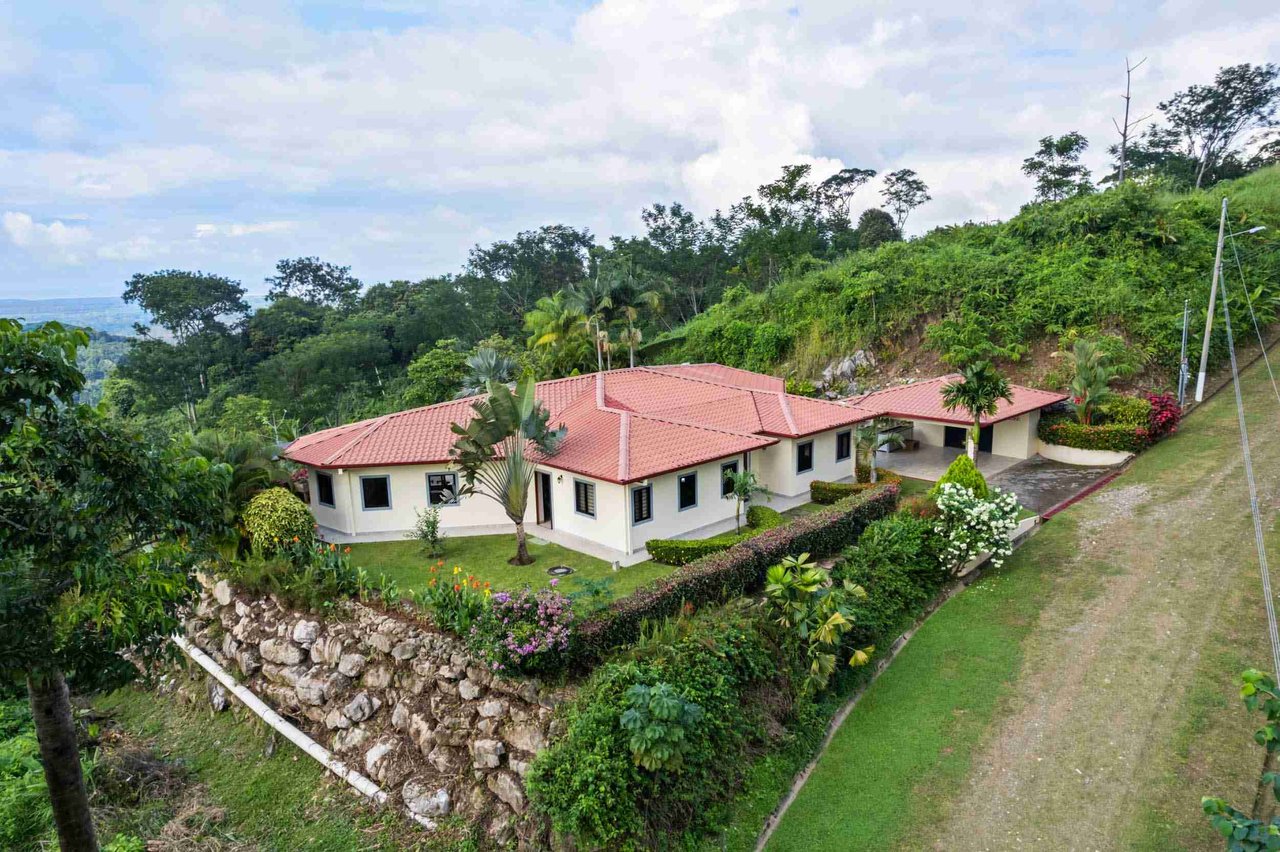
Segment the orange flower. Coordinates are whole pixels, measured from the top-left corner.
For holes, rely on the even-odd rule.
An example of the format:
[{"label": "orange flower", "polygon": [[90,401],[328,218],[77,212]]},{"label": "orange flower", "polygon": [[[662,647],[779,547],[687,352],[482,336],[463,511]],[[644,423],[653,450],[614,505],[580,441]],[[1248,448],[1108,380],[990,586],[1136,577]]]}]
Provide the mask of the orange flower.
[{"label": "orange flower", "polygon": [[350,546],[346,546],[343,550],[343,554],[348,554],[352,551]]},{"label": "orange flower", "polygon": [[337,547],[336,548],[336,543],[331,543],[330,546],[330,551],[336,551]]},{"label": "orange flower", "polygon": [[436,566],[432,566],[429,568],[429,572],[433,574],[437,572],[437,568]]},{"label": "orange flower", "polygon": [[432,578],[429,583],[430,586],[435,586],[437,582],[435,578]]},{"label": "orange flower", "polygon": [[460,591],[461,587],[457,584],[455,584],[453,588],[455,592],[456,592]]},{"label": "orange flower", "polygon": [[293,536],[292,540],[294,543],[298,543],[300,541],[299,537],[295,535],[296,536]]},{"label": "orange flower", "polygon": [[445,564],[443,560],[438,560],[437,564],[436,562],[437,567],[443,567],[444,565]]},{"label": "orange flower", "polygon": [[487,581],[483,583],[483,587],[486,589],[490,588],[490,582]]}]

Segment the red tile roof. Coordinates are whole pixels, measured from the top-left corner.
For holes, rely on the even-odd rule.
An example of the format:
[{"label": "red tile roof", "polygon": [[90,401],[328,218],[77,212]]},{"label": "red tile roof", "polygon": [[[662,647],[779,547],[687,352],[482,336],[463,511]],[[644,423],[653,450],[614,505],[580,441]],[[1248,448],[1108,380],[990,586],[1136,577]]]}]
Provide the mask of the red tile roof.
[{"label": "red tile roof", "polygon": [[[538,383],[537,394],[551,414],[551,424],[567,426],[566,438],[557,454],[542,462],[547,466],[613,482],[631,482],[774,444],[779,437],[798,437],[868,420],[879,412],[855,404],[812,399],[784,393],[782,379],[713,364],[623,369]],[[284,456],[302,464],[323,468],[367,467],[447,462],[455,438],[449,424],[469,420],[471,400],[456,400],[325,430],[298,439],[285,449]]]},{"label": "red tile roof", "polygon": [[[960,375],[949,375],[877,391],[849,399],[852,404],[877,410],[889,416],[967,425],[972,422],[964,409],[948,410],[942,404],[942,389],[945,384],[961,379]],[[1066,394],[1012,385],[1012,401],[998,400],[996,415],[981,417],[981,425],[988,425],[1016,417],[1066,399]]]}]

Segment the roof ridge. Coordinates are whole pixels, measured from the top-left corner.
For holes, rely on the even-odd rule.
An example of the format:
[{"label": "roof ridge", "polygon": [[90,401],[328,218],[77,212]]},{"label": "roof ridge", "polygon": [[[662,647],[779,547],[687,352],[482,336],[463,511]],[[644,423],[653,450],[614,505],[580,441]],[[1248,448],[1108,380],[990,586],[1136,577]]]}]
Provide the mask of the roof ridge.
[{"label": "roof ridge", "polygon": [[[785,391],[773,391],[761,388],[751,388],[699,376],[692,376],[664,371],[656,367],[646,366],[627,368],[672,378],[688,381],[699,382],[705,384],[748,392],[761,393],[781,393]],[[773,379],[779,378],[765,374],[751,373]],[[662,366],[704,366],[702,365],[658,365]],[[741,370],[746,373],[753,371]]]},{"label": "roof ridge", "polygon": [[628,480],[630,473],[630,449],[629,445],[631,412],[622,411],[620,416],[619,435],[619,442],[618,479],[624,482]]},{"label": "roof ridge", "polygon": [[740,437],[752,437],[759,438],[767,436],[759,432],[746,432],[731,430],[723,428],[639,412],[625,412],[620,410],[606,409],[621,414],[627,414],[638,418],[667,424],[699,429],[699,430]]},{"label": "roof ridge", "polygon": [[368,427],[358,434],[349,442],[323,460],[323,464],[328,465],[333,464],[338,458],[358,445],[366,438],[375,432],[389,419],[389,415],[384,415],[373,420]]},{"label": "roof ridge", "polygon": [[788,426],[793,433],[799,434],[799,430],[797,426],[793,415],[790,409],[789,402],[785,390],[776,392],[784,418]]}]

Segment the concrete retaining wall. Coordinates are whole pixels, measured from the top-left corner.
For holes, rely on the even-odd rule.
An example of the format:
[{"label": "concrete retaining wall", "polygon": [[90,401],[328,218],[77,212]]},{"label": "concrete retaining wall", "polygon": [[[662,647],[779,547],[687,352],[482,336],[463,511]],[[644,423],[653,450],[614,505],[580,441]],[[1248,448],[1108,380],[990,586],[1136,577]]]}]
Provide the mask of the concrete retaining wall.
[{"label": "concrete retaining wall", "polygon": [[1047,443],[1041,440],[1038,447],[1039,454],[1044,458],[1067,464],[1087,466],[1107,466],[1121,464],[1133,457],[1133,453],[1099,450],[1088,450]]}]

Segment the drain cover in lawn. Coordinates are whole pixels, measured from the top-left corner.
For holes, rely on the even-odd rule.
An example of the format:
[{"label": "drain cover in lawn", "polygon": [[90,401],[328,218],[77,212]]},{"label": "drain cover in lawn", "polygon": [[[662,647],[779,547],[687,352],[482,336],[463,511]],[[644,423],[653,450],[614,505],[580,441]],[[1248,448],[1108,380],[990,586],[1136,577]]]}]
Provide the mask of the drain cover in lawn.
[{"label": "drain cover in lawn", "polygon": [[561,565],[552,567],[547,570],[547,574],[554,576],[565,576],[573,573],[575,571],[571,567]]}]

